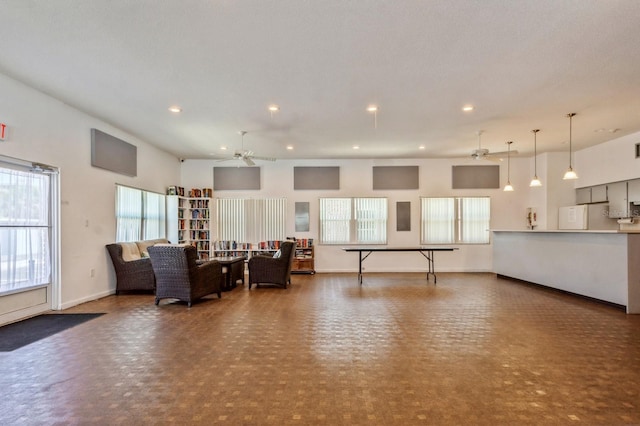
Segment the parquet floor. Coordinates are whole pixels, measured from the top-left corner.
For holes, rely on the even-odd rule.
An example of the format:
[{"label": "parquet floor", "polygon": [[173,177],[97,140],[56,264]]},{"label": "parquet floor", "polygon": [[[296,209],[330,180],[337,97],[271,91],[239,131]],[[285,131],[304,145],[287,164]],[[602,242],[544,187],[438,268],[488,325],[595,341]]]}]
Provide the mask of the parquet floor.
[{"label": "parquet floor", "polygon": [[189,307],[167,300],[155,307],[152,294],[112,296],[72,308],[67,312],[107,312],[98,318],[12,352],[0,353],[0,425],[144,425],[148,424],[295,425],[640,425],[640,316],[631,316],[611,307],[482,274],[438,273],[438,285],[425,283],[423,274],[367,274],[360,288],[354,274],[295,275],[290,289],[240,287]]}]

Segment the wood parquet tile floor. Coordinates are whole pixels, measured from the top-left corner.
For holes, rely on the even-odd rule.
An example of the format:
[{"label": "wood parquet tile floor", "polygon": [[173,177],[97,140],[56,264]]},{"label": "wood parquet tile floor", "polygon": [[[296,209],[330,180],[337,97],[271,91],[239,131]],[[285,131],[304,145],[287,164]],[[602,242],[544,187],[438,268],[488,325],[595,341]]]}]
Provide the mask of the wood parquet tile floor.
[{"label": "wood parquet tile floor", "polygon": [[157,307],[151,294],[111,296],[74,307],[66,312],[107,312],[103,316],[17,350],[0,354],[0,425],[210,425],[621,425],[640,424],[640,316],[628,315],[616,308],[479,273],[438,273],[438,284],[426,283],[423,274],[367,274],[361,287],[354,274],[295,275],[289,289],[239,287],[217,299],[215,295],[191,306],[166,299]]}]

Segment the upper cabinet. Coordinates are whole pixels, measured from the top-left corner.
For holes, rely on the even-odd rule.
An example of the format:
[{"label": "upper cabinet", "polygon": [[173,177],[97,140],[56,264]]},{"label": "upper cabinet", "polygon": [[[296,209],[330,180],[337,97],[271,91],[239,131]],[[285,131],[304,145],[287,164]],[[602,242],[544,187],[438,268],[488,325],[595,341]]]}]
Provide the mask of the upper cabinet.
[{"label": "upper cabinet", "polygon": [[624,218],[629,217],[629,205],[627,193],[627,181],[622,182],[617,182],[608,184],[609,215],[610,218]]},{"label": "upper cabinet", "polygon": [[628,181],[628,198],[629,202],[636,203],[640,203],[640,179],[633,179],[635,180]]},{"label": "upper cabinet", "polygon": [[599,185],[591,187],[591,203],[596,203],[607,202],[608,200],[607,185],[602,184],[604,185]]},{"label": "upper cabinet", "polygon": [[580,188],[576,189],[576,204],[587,204],[591,203],[592,189],[591,187],[588,187],[584,188]]}]

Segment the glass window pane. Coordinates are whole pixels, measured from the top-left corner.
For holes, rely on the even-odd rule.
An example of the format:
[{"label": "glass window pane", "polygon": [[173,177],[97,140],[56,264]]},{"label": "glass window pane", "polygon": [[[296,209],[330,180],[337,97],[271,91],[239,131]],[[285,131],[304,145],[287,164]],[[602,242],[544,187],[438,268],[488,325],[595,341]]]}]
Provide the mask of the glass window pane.
[{"label": "glass window pane", "polygon": [[50,213],[50,197],[51,179],[49,175],[0,167],[0,292],[29,287],[35,285],[47,284],[51,282]]}]

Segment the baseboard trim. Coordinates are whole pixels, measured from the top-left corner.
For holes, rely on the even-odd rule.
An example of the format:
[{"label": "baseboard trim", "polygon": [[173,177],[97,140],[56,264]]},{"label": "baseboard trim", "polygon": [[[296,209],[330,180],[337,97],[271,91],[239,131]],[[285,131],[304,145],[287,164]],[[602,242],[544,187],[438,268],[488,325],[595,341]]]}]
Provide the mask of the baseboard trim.
[{"label": "baseboard trim", "polygon": [[593,302],[611,307],[626,312],[626,306],[612,302],[611,302],[572,292],[529,281],[500,274],[496,274],[496,278],[515,282],[521,284],[537,288],[538,289],[555,293],[563,294],[568,295]]}]

